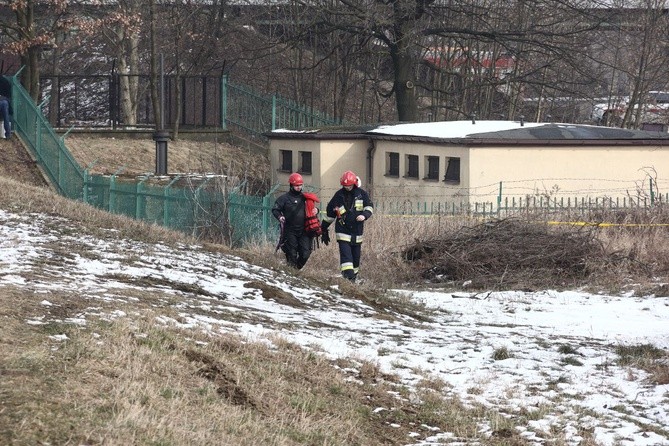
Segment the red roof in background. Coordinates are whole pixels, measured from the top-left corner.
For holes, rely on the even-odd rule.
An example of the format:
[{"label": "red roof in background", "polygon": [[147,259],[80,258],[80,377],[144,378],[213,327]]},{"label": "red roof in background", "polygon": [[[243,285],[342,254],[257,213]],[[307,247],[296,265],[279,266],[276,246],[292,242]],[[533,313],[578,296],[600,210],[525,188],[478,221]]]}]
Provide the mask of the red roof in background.
[{"label": "red roof in background", "polygon": [[424,57],[425,60],[439,67],[458,67],[465,66],[489,68],[493,67],[496,70],[509,70],[513,68],[515,60],[513,56],[506,54],[498,55],[494,60],[490,52],[472,52],[470,53],[466,51],[435,47],[430,49]]}]

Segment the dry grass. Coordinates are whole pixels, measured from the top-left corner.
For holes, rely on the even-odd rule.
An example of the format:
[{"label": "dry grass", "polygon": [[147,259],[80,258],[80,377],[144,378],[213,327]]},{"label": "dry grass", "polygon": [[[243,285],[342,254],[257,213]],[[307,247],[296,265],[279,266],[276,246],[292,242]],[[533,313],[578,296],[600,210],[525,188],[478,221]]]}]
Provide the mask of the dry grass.
[{"label": "dry grass", "polygon": [[[269,165],[266,155],[226,143],[222,135],[211,140],[201,140],[181,139],[168,142],[167,165],[169,175],[188,174],[210,174],[225,175],[247,181],[251,193],[267,190],[269,185]],[[156,169],[155,160],[155,143],[149,136],[141,138],[75,135],[67,136],[65,144],[79,164],[93,173],[133,177],[154,173]]]},{"label": "dry grass", "polygon": [[[403,217],[376,215],[365,225],[365,240],[363,244],[360,276],[363,280],[358,289],[371,292],[401,287],[439,286],[454,289],[479,289],[500,288],[528,289],[581,287],[595,291],[618,292],[632,285],[637,292],[667,296],[669,291],[669,227],[637,226],[587,227],[546,225],[533,216],[487,223],[465,217],[419,216]],[[340,283],[338,251],[334,243],[327,247],[322,246],[315,251],[301,274],[327,284]],[[285,263],[281,252],[275,253],[272,245],[251,247],[257,262],[279,268]],[[424,256],[407,261],[407,253],[420,251]],[[431,255],[426,255],[426,246],[430,247]]]},{"label": "dry grass", "polygon": [[82,203],[67,199],[54,193],[47,188],[28,185],[6,178],[0,177],[0,207],[6,209],[23,213],[37,212],[63,216],[69,219],[82,224],[81,230],[86,233],[96,235],[101,233],[98,229],[111,228],[118,230],[119,238],[129,238],[149,242],[160,242],[172,245],[176,243],[193,242],[193,240],[181,233],[169,230],[157,225],[153,225],[120,215],[112,214]]},{"label": "dry grass", "polygon": [[[365,223],[365,241],[362,246],[360,276],[361,280],[360,287],[365,290],[368,285],[376,289],[386,289],[403,285],[422,282],[421,271],[403,259],[402,253],[408,246],[424,237],[433,237],[453,230],[472,220],[458,217],[389,216],[383,215],[376,215]],[[346,283],[340,280],[338,250],[334,241],[326,247],[322,244],[312,254],[305,268],[298,273],[321,282],[332,283]],[[274,251],[274,246],[271,244],[248,247],[256,260],[275,267],[280,267],[285,263],[283,253]],[[331,238],[334,238],[330,227]]]},{"label": "dry grass", "polygon": [[[425,404],[419,404],[372,364],[341,360],[336,364],[279,339],[274,339],[275,349],[228,335],[212,338],[204,333],[155,324],[157,315],[178,316],[150,308],[132,308],[134,317],[115,322],[89,320],[86,328],[64,323],[25,325],[25,319],[38,303],[19,288],[5,289],[0,306],[0,373],[3,378],[0,382],[0,443],[22,445],[45,444],[165,445],[208,444],[251,445],[397,445],[406,444],[409,430],[427,432],[424,423],[456,432],[466,438],[478,438],[476,421],[481,415],[431,391],[424,394]],[[50,295],[54,305],[79,301],[75,294]],[[51,335],[67,335],[67,341],[48,339]],[[390,423],[397,423],[404,427],[389,428]],[[115,309],[130,310],[116,303]],[[378,407],[390,408],[380,412],[373,411]],[[509,444],[495,441],[488,444]]]},{"label": "dry grass", "polygon": [[[454,432],[473,441],[481,441],[477,426],[483,415],[479,409],[466,408],[427,387],[420,399],[411,398],[395,377],[381,374],[376,365],[353,359],[330,362],[322,356],[278,339],[272,339],[275,349],[229,335],[217,336],[155,323],[159,314],[178,320],[179,316],[160,302],[175,299],[171,293],[142,295],[140,290],[128,290],[128,299],[96,303],[96,314],[122,311],[128,316],[112,322],[89,315],[85,327],[59,321],[86,313],[92,303],[74,291],[49,293],[56,322],[33,326],[25,322],[41,313],[40,302],[44,297],[22,288],[5,285],[0,304],[0,444],[29,445],[40,444],[161,445],[212,444],[257,445],[406,445],[410,431],[429,435],[428,426]],[[194,241],[178,233],[106,213],[80,203],[68,201],[43,188],[31,187],[0,178],[0,208],[22,213],[51,213],[54,227],[73,227],[60,221],[62,217],[76,223],[81,234],[97,234],[102,227],[117,228],[116,237],[178,245]],[[488,444],[523,444],[517,435],[512,443],[506,438],[486,440]],[[355,286],[348,285],[343,292],[361,293]],[[331,248],[321,253],[329,258],[335,251]],[[49,337],[67,335],[66,341]],[[211,244],[210,249],[225,250],[220,246]],[[377,413],[376,407],[388,408]]]},{"label": "dry grass", "polygon": [[618,363],[622,366],[628,366],[642,369],[649,373],[649,381],[656,385],[664,385],[669,384],[669,353],[652,345],[646,344],[641,345],[623,346],[616,347],[616,352],[618,356]]},{"label": "dry grass", "polygon": [[[228,335],[215,337],[154,323],[158,313],[179,318],[160,306],[161,299],[174,296],[133,295],[132,304],[115,302],[101,304],[128,314],[122,323],[91,319],[86,327],[62,323],[29,326],[24,322],[36,313],[41,298],[18,287],[5,286],[0,305],[0,443],[20,445],[48,444],[153,445],[219,444],[250,445],[406,445],[410,429],[427,434],[427,425],[455,433],[461,440],[490,445],[526,445],[514,427],[527,422],[523,414],[512,418],[481,407],[468,408],[443,396],[441,383],[426,379],[419,395],[410,398],[405,389],[396,385],[396,377],[382,375],[375,365],[352,359],[332,363],[321,356],[274,338],[275,349]],[[338,284],[340,291],[384,309],[389,319],[398,313],[425,314],[406,300],[379,292],[399,285],[424,284],[421,267],[404,261],[401,253],[415,242],[449,236],[473,221],[446,217],[390,217],[377,215],[366,224],[360,284],[352,285],[340,279],[336,243],[316,250],[305,269],[295,273],[325,285]],[[100,228],[117,228],[119,237],[175,245],[194,242],[182,234],[103,212],[89,206],[63,199],[47,190],[0,178],[0,208],[25,213],[35,212],[53,214],[55,227],[60,216],[79,223],[81,233],[97,235]],[[601,229],[598,235],[606,251],[631,261],[618,263],[618,270],[601,272],[600,281],[611,275],[621,283],[646,281],[650,286],[667,279],[667,229]],[[284,257],[267,244],[234,253],[271,268],[286,269]],[[83,312],[90,304],[74,292],[48,296],[65,318]],[[666,382],[667,367],[663,360],[644,351],[637,358],[656,377],[654,382]],[[494,428],[492,437],[482,438],[478,428],[484,419]],[[584,446],[594,445],[590,432],[582,432]],[[550,440],[557,445],[566,444],[557,431]],[[52,340],[47,336],[67,334],[67,342]],[[221,245],[208,245],[208,249],[226,251]],[[377,413],[376,407],[391,408]],[[401,428],[388,428],[396,422]]]}]

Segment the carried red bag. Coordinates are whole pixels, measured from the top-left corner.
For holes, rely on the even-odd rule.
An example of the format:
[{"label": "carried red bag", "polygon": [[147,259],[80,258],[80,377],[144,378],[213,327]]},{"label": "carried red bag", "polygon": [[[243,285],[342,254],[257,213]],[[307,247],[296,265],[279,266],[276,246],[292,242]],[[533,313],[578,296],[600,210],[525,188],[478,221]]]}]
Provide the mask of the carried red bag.
[{"label": "carried red bag", "polygon": [[305,198],[305,232],[311,237],[316,237],[320,236],[322,232],[320,222],[318,218],[318,209],[315,204],[320,202],[316,194],[305,192],[303,194]]}]

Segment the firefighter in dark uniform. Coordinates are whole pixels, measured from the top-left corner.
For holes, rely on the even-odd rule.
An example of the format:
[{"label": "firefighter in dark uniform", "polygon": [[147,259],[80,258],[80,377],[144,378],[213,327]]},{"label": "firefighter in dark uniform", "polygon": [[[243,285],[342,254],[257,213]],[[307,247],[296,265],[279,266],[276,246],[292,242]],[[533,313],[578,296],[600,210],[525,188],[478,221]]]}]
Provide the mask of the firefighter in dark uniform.
[{"label": "firefighter in dark uniform", "polygon": [[311,252],[312,238],[305,232],[305,206],[306,198],[302,192],[303,184],[303,177],[298,173],[292,173],[289,178],[290,191],[278,197],[272,209],[272,214],[283,226],[283,237],[281,248],[285,254],[287,262],[290,266],[300,269],[303,268],[310,256]]},{"label": "firefighter in dark uniform", "polygon": [[351,171],[345,171],[340,179],[341,189],[336,192],[328,204],[326,210],[326,214],[323,218],[321,240],[327,246],[330,241],[328,229],[331,224],[335,222],[335,236],[339,248],[341,275],[345,278],[354,282],[359,272],[361,253],[361,245],[363,238],[364,222],[373,215],[373,205],[367,192],[360,187],[358,177]]}]

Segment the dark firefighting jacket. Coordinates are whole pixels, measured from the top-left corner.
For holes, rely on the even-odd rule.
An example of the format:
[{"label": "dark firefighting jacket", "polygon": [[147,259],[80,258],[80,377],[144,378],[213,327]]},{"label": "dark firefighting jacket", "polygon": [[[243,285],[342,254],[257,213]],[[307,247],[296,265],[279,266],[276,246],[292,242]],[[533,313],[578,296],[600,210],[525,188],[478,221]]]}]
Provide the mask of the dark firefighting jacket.
[{"label": "dark firefighting jacket", "polygon": [[337,191],[326,207],[326,214],[323,219],[322,229],[326,231],[331,223],[335,222],[335,233],[337,241],[345,241],[353,243],[362,243],[363,239],[364,221],[358,221],[356,220],[359,215],[364,215],[366,220],[372,217],[373,211],[373,205],[366,191],[358,187],[353,187],[352,191],[347,191],[344,187]]}]

